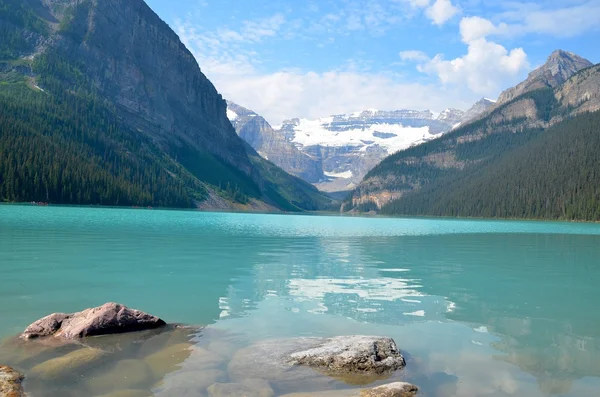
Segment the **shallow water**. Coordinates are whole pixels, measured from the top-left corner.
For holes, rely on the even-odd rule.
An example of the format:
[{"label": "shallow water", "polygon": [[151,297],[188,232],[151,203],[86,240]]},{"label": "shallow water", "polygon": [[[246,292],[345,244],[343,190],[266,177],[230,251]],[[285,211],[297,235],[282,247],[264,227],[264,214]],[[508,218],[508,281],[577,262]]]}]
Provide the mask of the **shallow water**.
[{"label": "shallow water", "polygon": [[[0,206],[0,337],[8,338],[0,350],[0,364],[10,364],[27,374],[26,386],[35,396],[54,395],[94,396],[126,389],[148,390],[147,395],[204,396],[209,383],[232,381],[228,368],[235,352],[261,339],[356,334],[375,334],[393,337],[407,357],[407,368],[392,377],[419,384],[422,396],[600,396],[600,290],[600,225],[539,222],[366,218],[205,213],[192,212],[14,206]],[[85,347],[78,345],[55,347],[15,344],[13,337],[35,320],[54,311],[71,312],[98,305],[111,300],[155,314],[172,323],[209,325],[201,331],[171,331],[159,334],[98,338],[85,343],[102,352],[101,358],[82,368],[47,378],[34,366]],[[269,380],[276,394],[353,387],[314,373]]]}]

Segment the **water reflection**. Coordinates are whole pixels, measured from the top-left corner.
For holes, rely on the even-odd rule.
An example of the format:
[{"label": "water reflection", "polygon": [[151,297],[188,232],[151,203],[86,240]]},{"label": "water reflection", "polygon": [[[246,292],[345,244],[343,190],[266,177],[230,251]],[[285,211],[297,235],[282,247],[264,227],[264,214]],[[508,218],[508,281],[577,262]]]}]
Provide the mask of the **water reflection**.
[{"label": "water reflection", "polygon": [[[196,342],[196,347],[214,352],[213,342],[224,361],[217,370],[227,374],[227,360],[240,348],[266,338],[355,334],[378,334],[394,337],[407,354],[409,365],[397,378],[418,383],[427,397],[470,396],[596,396],[600,386],[600,320],[595,305],[600,299],[600,228],[595,225],[574,225],[554,223],[364,219],[157,212],[55,209],[20,209],[15,214],[0,205],[0,263],[3,273],[0,291],[0,335],[14,335],[32,321],[56,310],[73,311],[115,300],[177,322],[214,325],[209,329],[235,332],[232,341],[206,334]],[[177,363],[178,370],[193,372],[205,350],[197,350]],[[168,394],[175,378],[156,387]],[[213,379],[224,379],[222,373],[214,373]]]},{"label": "water reflection", "polygon": [[[300,333],[303,328],[299,323],[320,324],[320,333],[337,333],[344,326],[329,324],[341,318],[355,322],[352,330],[399,335],[408,340],[416,339],[425,332],[419,323],[435,324],[436,330],[428,329],[425,339],[446,338],[450,347],[448,352],[436,350],[439,343],[415,343],[415,352],[426,368],[422,373],[414,373],[414,380],[424,382],[430,395],[569,395],[586,396],[600,386],[599,321],[593,306],[600,296],[590,279],[598,280],[598,270],[589,266],[597,259],[600,238],[586,236],[490,235],[407,237],[368,239],[307,239],[302,242],[278,239],[276,251],[261,252],[249,278],[236,280],[222,300],[227,316],[261,317],[278,318],[280,309],[290,312],[293,316],[282,315],[281,321],[290,320],[289,326],[270,329],[264,336],[288,335],[291,327]],[[441,336],[445,332],[454,332],[453,337]],[[327,316],[318,321],[312,316]]]}]

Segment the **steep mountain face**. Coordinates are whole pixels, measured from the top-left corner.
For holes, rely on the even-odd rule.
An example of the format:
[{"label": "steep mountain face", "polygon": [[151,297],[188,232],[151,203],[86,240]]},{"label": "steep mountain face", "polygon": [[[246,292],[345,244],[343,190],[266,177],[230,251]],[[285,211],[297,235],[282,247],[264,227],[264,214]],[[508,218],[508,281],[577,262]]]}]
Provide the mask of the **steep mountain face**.
[{"label": "steep mountain face", "polygon": [[455,126],[460,123],[465,121],[466,114],[467,113],[459,109],[450,108],[441,112],[437,119],[438,121],[442,121],[450,125]]},{"label": "steep mountain face", "polygon": [[228,106],[227,115],[239,136],[252,146],[262,157],[272,162],[293,175],[297,176],[310,183],[316,183],[323,180],[324,176],[321,163],[316,159],[306,154],[301,152],[279,132],[274,130],[271,126],[264,118],[249,110],[232,102],[228,101]]},{"label": "steep mountain face", "polygon": [[497,104],[498,106],[508,102],[523,94],[537,89],[550,87],[555,88],[561,85],[577,72],[588,67],[593,66],[591,62],[573,53],[561,50],[556,50],[550,56],[545,64],[530,73],[527,79],[518,85],[503,92],[499,97]]},{"label": "steep mountain face", "polygon": [[[55,142],[60,140],[74,144],[83,162],[85,156],[98,155],[97,171],[107,172],[119,180],[123,190],[127,190],[127,183],[134,184],[135,175],[124,174],[119,166],[111,167],[105,154],[107,150],[125,167],[138,168],[143,162],[148,167],[139,169],[143,179],[155,180],[148,172],[149,165],[177,188],[177,201],[164,200],[141,181],[137,182],[145,198],[144,203],[181,206],[183,202],[206,208],[315,209],[328,202],[313,187],[289,175],[285,176],[259,157],[235,132],[226,115],[226,104],[215,88],[201,72],[194,58],[171,29],[141,0],[0,0],[2,29],[11,40],[2,42],[0,66],[1,91],[18,103],[21,114],[38,111],[40,102],[56,124],[72,123],[76,129],[84,121],[96,130],[93,143],[87,138],[91,130],[81,131],[83,139],[73,141],[74,137],[51,134],[42,138]],[[74,201],[55,191],[59,186],[47,186],[47,197],[66,203]],[[3,200],[34,200],[25,190],[16,195],[3,194]],[[95,191],[75,203],[97,203]],[[42,137],[33,137],[28,143],[34,152],[41,144]],[[75,180],[64,179],[60,183],[69,185],[75,193],[79,187]],[[12,176],[4,175],[3,181],[12,180],[20,174],[11,167]],[[15,132],[6,125],[2,130],[3,138]],[[108,123],[119,133],[107,134]],[[102,204],[116,204],[107,196]],[[54,114],[63,110],[70,119]],[[292,197],[291,191],[301,192],[301,197]],[[273,180],[284,181],[284,185],[274,185]],[[127,203],[135,203],[136,197],[130,197]],[[38,173],[49,174],[43,167]],[[157,190],[162,183],[154,181]],[[74,106],[76,113],[68,112]]]},{"label": "steep mountain face", "polygon": [[[555,211],[543,212],[524,207],[543,201],[541,194],[550,194],[558,202],[568,202],[556,192],[573,192],[565,184],[570,175],[575,180],[582,180],[576,175],[574,163],[568,165],[569,171],[562,173],[558,169],[560,161],[549,161],[548,181],[559,174],[564,177],[555,189],[535,189],[537,179],[527,176],[527,167],[524,162],[518,172],[511,167],[515,176],[521,178],[519,187],[527,200],[515,203],[511,210],[496,208],[504,204],[496,200],[491,200],[492,204],[483,211],[484,201],[479,204],[467,197],[482,198],[481,193],[475,190],[474,186],[495,192],[502,197],[511,195],[496,185],[500,179],[494,180],[486,175],[501,176],[505,186],[512,174],[505,172],[514,153],[520,150],[533,158],[535,148],[551,136],[553,140],[552,147],[546,154],[544,159],[550,159],[550,154],[574,158],[571,139],[581,139],[598,131],[591,120],[569,122],[573,117],[588,117],[582,112],[592,112],[600,110],[600,64],[577,72],[561,85],[529,91],[503,104],[493,106],[483,117],[456,129],[440,138],[398,153],[387,158],[368,174],[353,194],[350,202],[345,203],[345,210],[352,208],[365,211],[382,209],[387,213],[476,216],[519,216],[518,211],[533,217],[566,217],[573,216],[579,219],[590,217],[574,210],[560,214]],[[590,154],[583,169],[584,174],[592,177],[600,166]],[[469,183],[477,175],[489,185]],[[537,164],[536,175],[541,176],[544,172],[541,159]],[[445,197],[460,189],[451,205]],[[458,206],[457,196],[465,202],[465,206]],[[582,204],[571,200],[569,206]],[[460,211],[452,211],[454,203]],[[590,140],[591,146],[595,145],[596,140]],[[527,157],[519,157],[520,161]]]},{"label": "steep mountain face", "polygon": [[467,123],[476,119],[487,112],[488,110],[496,104],[496,101],[487,98],[483,98],[475,103],[468,111],[464,113],[457,126],[467,124]]},{"label": "steep mountain face", "polygon": [[451,129],[464,118],[464,113],[456,109],[447,109],[437,117],[430,111],[401,110],[391,111],[367,110],[346,115],[336,115],[315,120],[301,119],[297,118],[284,121],[282,125],[276,129],[270,127],[263,118],[236,105],[230,104],[230,117],[239,135],[252,145],[262,156],[269,159],[287,171],[316,185],[319,189],[330,192],[348,191],[356,187],[363,177],[385,157],[402,149],[430,140]]}]

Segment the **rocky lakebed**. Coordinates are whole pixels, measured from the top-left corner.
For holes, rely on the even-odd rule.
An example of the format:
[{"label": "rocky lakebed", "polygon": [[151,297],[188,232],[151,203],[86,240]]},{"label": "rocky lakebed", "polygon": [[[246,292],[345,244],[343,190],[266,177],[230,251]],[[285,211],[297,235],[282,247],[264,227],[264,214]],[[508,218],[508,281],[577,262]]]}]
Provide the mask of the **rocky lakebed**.
[{"label": "rocky lakebed", "polygon": [[218,329],[167,324],[159,318],[115,303],[108,303],[102,306],[71,314],[56,313],[39,320],[28,327],[22,334],[3,341],[0,345],[0,397],[100,396],[105,397],[189,396],[200,397],[278,397],[409,397],[418,394],[418,387],[402,381],[406,361],[393,339],[377,336],[342,336],[330,338],[294,338],[241,343],[239,335]]}]

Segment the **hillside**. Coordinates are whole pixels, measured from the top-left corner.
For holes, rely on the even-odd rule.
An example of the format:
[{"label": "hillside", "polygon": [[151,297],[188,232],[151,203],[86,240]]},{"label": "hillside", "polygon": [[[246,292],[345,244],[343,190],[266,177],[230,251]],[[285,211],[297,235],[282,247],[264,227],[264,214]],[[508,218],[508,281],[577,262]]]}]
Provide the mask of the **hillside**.
[{"label": "hillside", "polygon": [[210,209],[313,210],[326,207],[330,201],[309,184],[287,174],[258,156],[235,132],[226,115],[226,103],[200,69],[194,58],[171,29],[141,0],[89,1],[59,0],[0,0],[0,24],[4,38],[0,46],[0,99],[3,112],[0,118],[0,201],[44,201],[73,204],[141,205],[206,208]]},{"label": "hillside", "polygon": [[[507,102],[493,107],[485,117],[458,128],[440,138],[390,156],[368,174],[358,188],[354,191],[350,201],[345,203],[344,209],[355,208],[359,210],[382,210],[387,213],[440,213],[412,205],[403,206],[415,197],[427,201],[440,199],[442,190],[452,188],[462,180],[467,180],[475,171],[484,173],[496,162],[539,137],[543,140],[546,135],[545,131],[584,112],[599,110],[598,88],[600,65],[577,71],[561,85],[536,89],[527,92]],[[435,197],[424,199],[425,192],[429,192]],[[475,212],[469,216],[480,216]]]},{"label": "hillside", "polygon": [[557,124],[520,147],[499,158],[483,168],[475,168],[409,195],[383,207],[381,212],[385,214],[400,214],[500,218],[526,218],[600,221],[600,160],[598,156],[600,149],[600,111],[592,113],[585,113]]}]

